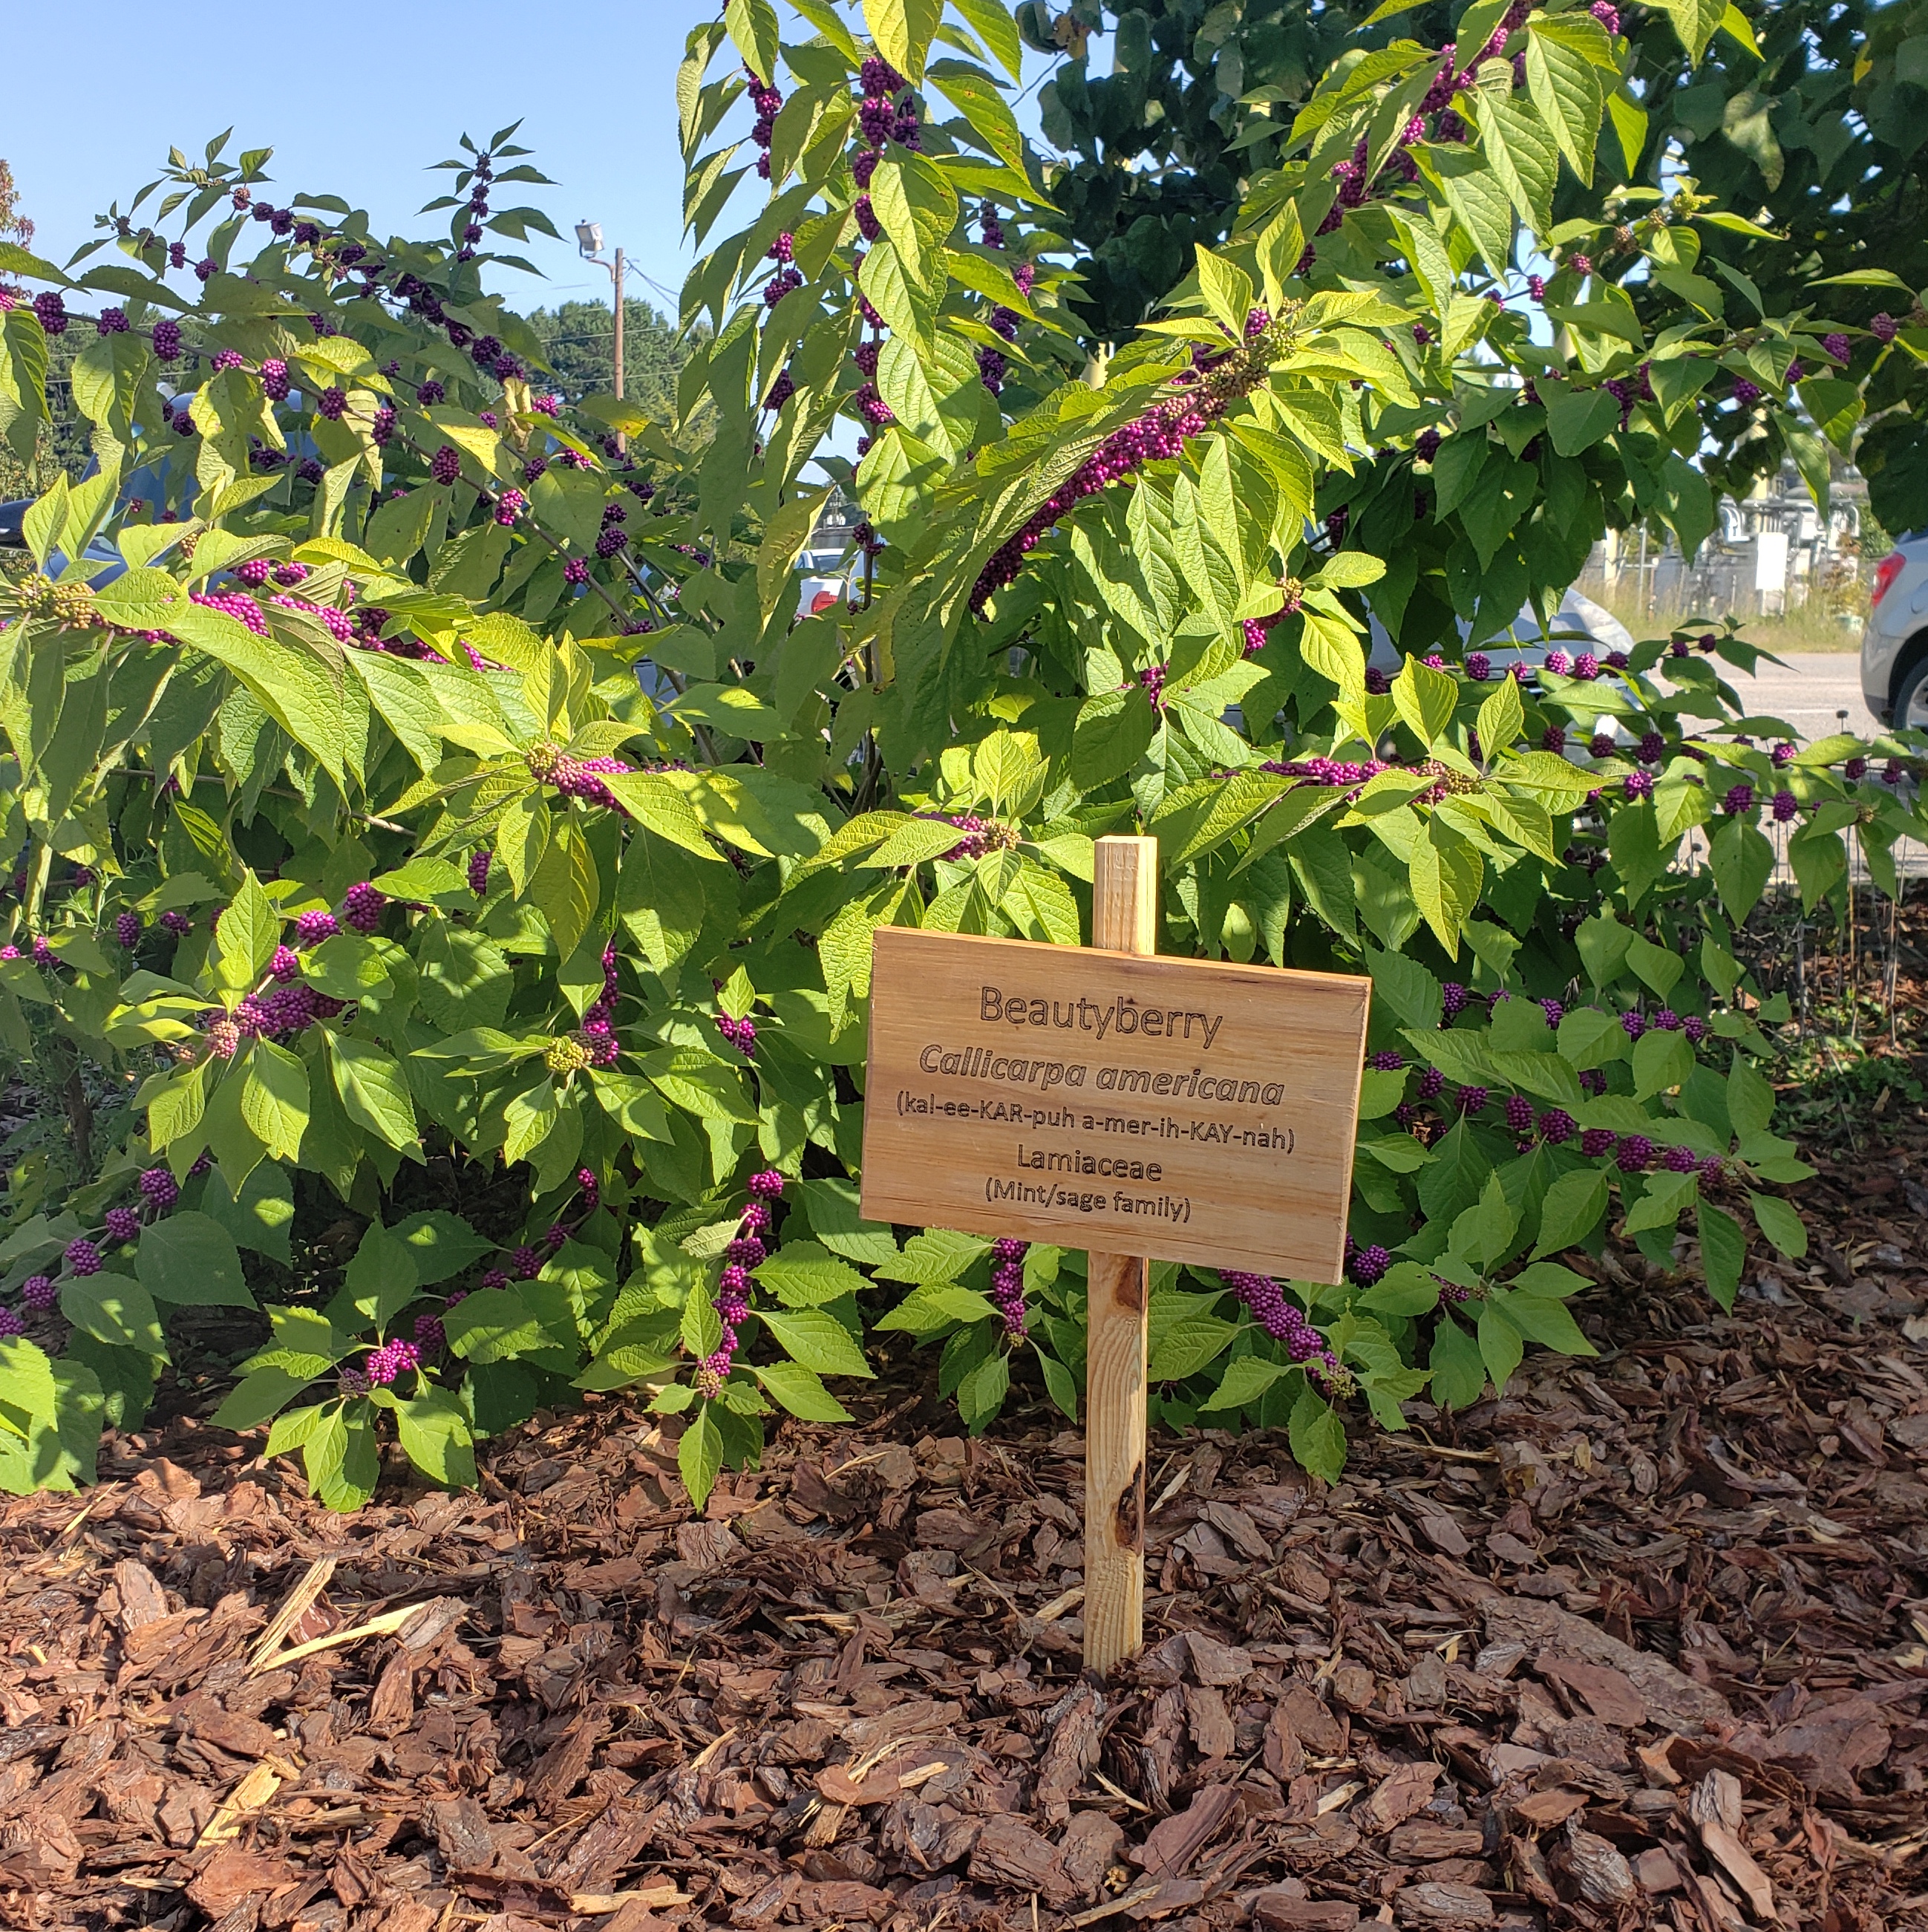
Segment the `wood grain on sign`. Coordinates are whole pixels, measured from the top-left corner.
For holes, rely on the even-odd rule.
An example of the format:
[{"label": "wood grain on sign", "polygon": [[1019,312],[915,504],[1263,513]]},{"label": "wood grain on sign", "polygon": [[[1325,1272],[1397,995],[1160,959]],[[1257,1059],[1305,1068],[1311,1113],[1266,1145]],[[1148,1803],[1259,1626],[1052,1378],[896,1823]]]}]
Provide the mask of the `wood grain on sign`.
[{"label": "wood grain on sign", "polygon": [[1332,1282],[1340,1280],[1369,995],[1367,979],[886,927],[874,935],[862,1192],[864,1216]]}]

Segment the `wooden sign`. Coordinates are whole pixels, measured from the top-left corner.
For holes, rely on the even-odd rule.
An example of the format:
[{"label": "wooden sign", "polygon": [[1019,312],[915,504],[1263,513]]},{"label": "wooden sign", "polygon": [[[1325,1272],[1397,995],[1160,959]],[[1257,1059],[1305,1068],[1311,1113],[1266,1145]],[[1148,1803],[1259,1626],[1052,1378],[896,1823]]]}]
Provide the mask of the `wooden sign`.
[{"label": "wooden sign", "polygon": [[1159,893],[1156,840],[1108,837],[1096,841],[1092,949],[885,927],[874,938],[861,1211],[871,1221],[927,1225],[1088,1249],[1084,1662],[1102,1672],[1136,1652],[1142,1643],[1150,1257],[1331,1282],[1340,1279],[1369,994],[1366,979],[1155,956]]},{"label": "wooden sign", "polygon": [[874,935],[861,1194],[865,1216],[1333,1282],[1340,1280],[1370,985],[1366,979],[883,927]]},{"label": "wooden sign", "polygon": [[1156,957],[1159,874],[1155,838],[1111,837],[1096,841],[1091,950],[888,928],[874,936],[862,1192],[865,1217],[1088,1247],[1084,1664],[1106,1672],[1142,1647],[1149,1256],[1336,1282],[1341,1269],[1369,992],[1366,980]]}]

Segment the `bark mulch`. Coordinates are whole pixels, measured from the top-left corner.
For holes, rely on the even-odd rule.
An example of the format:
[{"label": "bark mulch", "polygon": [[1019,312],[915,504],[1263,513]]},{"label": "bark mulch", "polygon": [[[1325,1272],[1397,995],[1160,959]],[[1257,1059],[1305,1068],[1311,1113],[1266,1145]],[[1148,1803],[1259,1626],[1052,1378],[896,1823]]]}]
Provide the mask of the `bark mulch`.
[{"label": "bark mulch", "polygon": [[1155,1447],[1147,1652],[1108,1685],[1080,1676],[1081,1438],[1033,1410],[967,1442],[917,1375],[898,1376],[854,1430],[784,1429],[761,1470],[724,1483],[703,1520],[689,1520],[662,1430],[619,1402],[532,1425],[496,1448],[477,1495],[408,1490],[344,1520],[309,1502],[295,1468],[190,1418],[110,1445],[96,1491],[13,1500],[0,1509],[0,1921],[10,1926],[418,1932],[456,1927],[915,1928],[1414,1927],[1882,1929],[1928,1921],[1928,1146],[1918,1113],[1876,1154],[1827,1168],[1805,1199],[1816,1248],[1798,1269],[1756,1256],[1734,1319],[1612,1250],[1581,1312],[1603,1354],[1570,1368],[1537,1358],[1504,1399],[1453,1419],[1420,1408],[1408,1436],[1364,1435],[1339,1486],[1308,1481],[1273,1436],[1202,1432]]}]

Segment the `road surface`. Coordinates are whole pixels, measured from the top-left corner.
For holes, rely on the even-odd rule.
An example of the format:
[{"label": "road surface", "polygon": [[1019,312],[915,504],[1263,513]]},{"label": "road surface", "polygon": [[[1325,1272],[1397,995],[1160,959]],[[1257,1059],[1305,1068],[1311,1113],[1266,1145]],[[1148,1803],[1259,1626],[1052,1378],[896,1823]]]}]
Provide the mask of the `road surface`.
[{"label": "road surface", "polygon": [[[1858,652],[1789,654],[1778,664],[1762,662],[1756,675],[1750,678],[1723,664],[1721,670],[1753,715],[1778,717],[1789,723],[1804,740],[1818,740],[1840,730],[1873,736],[1881,728],[1867,706],[1861,689]],[[1844,724],[1837,715],[1844,710],[1849,714]]]}]

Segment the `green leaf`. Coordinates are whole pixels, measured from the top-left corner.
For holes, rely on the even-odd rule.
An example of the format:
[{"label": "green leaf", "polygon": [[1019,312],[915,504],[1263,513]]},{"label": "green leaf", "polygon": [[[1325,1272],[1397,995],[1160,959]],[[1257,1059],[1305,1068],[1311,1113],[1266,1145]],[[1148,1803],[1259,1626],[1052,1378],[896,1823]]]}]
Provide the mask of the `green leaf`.
[{"label": "green leaf", "polygon": [[241,1118],[272,1158],[296,1160],[310,1114],[307,1070],[301,1061],[286,1049],[265,1039],[256,1039],[247,1060],[240,1099]]},{"label": "green leaf", "polygon": [[379,1136],[388,1145],[399,1150],[413,1148],[418,1144],[412,1100],[399,1064],[388,1054],[359,1040],[331,1030],[328,1036],[328,1048],[334,1080],[344,1108],[350,1119]]},{"label": "green leaf", "polygon": [[1529,1340],[1570,1357],[1592,1357],[1599,1352],[1583,1334],[1563,1300],[1516,1292],[1505,1294],[1497,1304],[1505,1318]]},{"label": "green leaf", "polygon": [[755,1278],[787,1306],[794,1308],[816,1307],[857,1292],[869,1286],[865,1278],[845,1262],[835,1258],[814,1240],[791,1240],[754,1269]]},{"label": "green leaf", "polygon": [[144,1229],[135,1256],[139,1282],[155,1300],[179,1305],[253,1307],[256,1302],[246,1286],[234,1238],[226,1228],[205,1214],[182,1210]]},{"label": "green leaf", "polygon": [[1692,1048],[1683,1033],[1648,1030],[1635,1045],[1633,1057],[1635,1097],[1643,1100],[1678,1087],[1692,1076],[1696,1064]]},{"label": "green leaf", "polygon": [[1222,1354],[1238,1331],[1235,1324],[1213,1316],[1202,1314],[1184,1317],[1171,1324],[1158,1336],[1151,1349],[1147,1371],[1148,1381],[1155,1383],[1183,1380],[1201,1370]]},{"label": "green leaf", "polygon": [[[240,1432],[250,1430],[274,1417],[309,1384],[313,1378],[271,1366],[257,1369],[244,1376],[228,1394],[211,1419],[216,1426]],[[279,1454],[295,1445],[284,1439],[277,1442],[271,1436],[266,1454]],[[306,1412],[311,1416],[319,1412]]]},{"label": "green leaf", "polygon": [[1209,310],[1235,340],[1243,340],[1246,320],[1253,306],[1254,290],[1250,277],[1234,263],[1201,245],[1195,251],[1195,265],[1199,286]]},{"label": "green leaf", "polygon": [[693,1418],[685,1426],[678,1447],[678,1466],[682,1480],[694,1508],[700,1512],[713,1489],[723,1461],[723,1438],[712,1414],[712,1404],[705,1401],[698,1406]]},{"label": "green leaf", "polygon": [[476,1364],[493,1364],[549,1346],[551,1339],[514,1288],[484,1288],[473,1292],[444,1312],[442,1318],[449,1347],[454,1353]]},{"label": "green leaf", "polygon": [[1773,1196],[1750,1192],[1748,1199],[1756,1225],[1773,1246],[1783,1255],[1795,1260],[1804,1257],[1808,1251],[1808,1240],[1805,1228],[1795,1210],[1786,1202]]},{"label": "green leaf", "polygon": [[1002,0],[952,0],[958,11],[976,32],[987,50],[1017,83],[1022,79],[1022,44],[1010,9]]},{"label": "green leaf", "polygon": [[232,902],[221,912],[217,933],[217,948],[213,963],[216,984],[233,992],[251,991],[265,972],[280,941],[280,920],[271,902],[250,870]]},{"label": "green leaf", "polygon": [[1429,1312],[1439,1304],[1440,1282],[1428,1269],[1409,1261],[1396,1263],[1384,1277],[1358,1298],[1356,1306],[1396,1317],[1411,1317]]},{"label": "green leaf", "polygon": [[844,1375],[869,1378],[874,1373],[850,1330],[834,1316],[818,1308],[779,1313],[773,1310],[759,1310],[757,1314],[777,1343],[793,1360],[821,1375]]},{"label": "green leaf", "polygon": [[263,1162],[249,1174],[238,1198],[231,1195],[218,1168],[207,1178],[202,1198],[202,1210],[225,1228],[237,1246],[263,1255],[286,1267],[292,1264],[289,1232],[294,1214],[292,1187],[286,1170],[277,1163]]},{"label": "green leaf", "polygon": [[435,1284],[463,1270],[493,1251],[493,1244],[478,1235],[468,1222],[452,1214],[436,1210],[418,1211],[387,1230],[390,1235],[408,1250],[418,1283],[424,1286]]},{"label": "green leaf", "polygon": [[1584,1240],[1599,1223],[1607,1208],[1610,1195],[1607,1176],[1603,1170],[1589,1167],[1561,1175],[1549,1188],[1541,1208],[1540,1232],[1534,1252],[1536,1258],[1558,1252]]},{"label": "green leaf", "polygon": [[472,1487],[477,1480],[472,1439],[467,1420],[452,1395],[432,1388],[411,1398],[397,1400],[393,1408],[400,1444],[413,1465],[431,1480],[448,1488]]},{"label": "green leaf", "polygon": [[[1529,22],[1526,50],[1526,74],[1529,98],[1546,126],[1552,130],[1561,154],[1583,184],[1591,184],[1607,82],[1598,62],[1566,40],[1580,21],[1567,15],[1558,38],[1546,32],[1543,20]],[[1596,26],[1600,45],[1611,64],[1611,52],[1604,30]]]},{"label": "green leaf", "polygon": [[1391,1009],[1404,1026],[1426,1032],[1437,1028],[1443,1010],[1443,994],[1439,981],[1420,963],[1407,955],[1368,950],[1366,958],[1373,983],[1374,997]]},{"label": "green leaf", "polygon": [[818,1375],[793,1361],[763,1365],[749,1364],[751,1372],[765,1390],[787,1412],[805,1420],[828,1423],[852,1421],[852,1414],[827,1390]]},{"label": "green leaf", "polygon": [[1757,904],[1773,872],[1776,856],[1772,844],[1759,831],[1740,818],[1730,818],[1714,836],[1710,854],[1710,863],[1722,905],[1731,920],[1739,925]]},{"label": "green leaf", "polygon": [[863,0],[864,22],[880,55],[914,85],[922,82],[927,53],[942,20],[943,0]]},{"label": "green leaf", "polygon": [[1392,685],[1392,694],[1399,715],[1424,746],[1430,748],[1451,724],[1456,706],[1459,686],[1457,680],[1447,672],[1432,669],[1416,656],[1408,656]]},{"label": "green leaf", "polygon": [[724,17],[728,33],[748,65],[766,86],[774,84],[780,52],[780,22],[771,0],[727,0]]},{"label": "green leaf", "polygon": [[1624,1232],[1630,1236],[1653,1228],[1675,1227],[1681,1213],[1698,1196],[1698,1176],[1692,1172],[1683,1174],[1663,1172],[1648,1178],[1639,1199],[1625,1218]]},{"label": "green leaf", "polygon": [[1295,1459],[1308,1472],[1329,1483],[1336,1483],[1343,1472],[1347,1454],[1344,1422],[1336,1412],[1309,1387],[1302,1392],[1292,1412],[1288,1426],[1288,1443]]},{"label": "green leaf", "polygon": [[1522,1330],[1509,1319],[1498,1298],[1491,1298],[1480,1306],[1476,1327],[1479,1355],[1498,1394],[1504,1394],[1507,1382],[1524,1357],[1525,1342]]},{"label": "green leaf", "polygon": [[416,1297],[419,1286],[411,1249],[379,1222],[369,1224],[346,1271],[343,1293],[351,1306],[382,1332],[396,1314]]},{"label": "green leaf", "polygon": [[169,1355],[154,1305],[148,1291],[139,1282],[117,1274],[103,1273],[91,1276],[62,1277],[60,1286],[61,1311],[75,1327],[105,1343],[138,1349],[146,1354],[165,1361]]},{"label": "green leaf", "polygon": [[1709,1293],[1723,1310],[1731,1310],[1735,1304],[1745,1260],[1746,1238],[1737,1219],[1725,1210],[1702,1199],[1698,1205],[1697,1218],[1703,1269]]},{"label": "green leaf", "polygon": [[1095,790],[1129,773],[1150,747],[1157,730],[1157,721],[1141,689],[1135,688],[1096,694],[1087,700],[1080,710],[1074,730],[1072,764],[1072,781],[1081,790]]},{"label": "green leaf", "polygon": [[1244,1408],[1253,1403],[1278,1380],[1290,1372],[1287,1366],[1253,1354],[1237,1357],[1229,1363],[1216,1390],[1200,1407],[1200,1414]]}]

